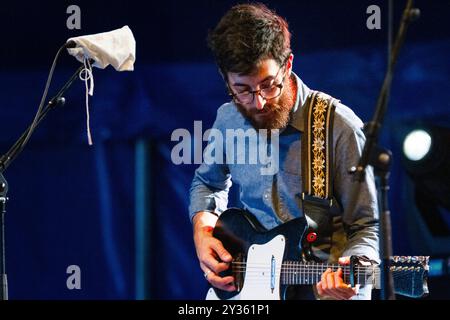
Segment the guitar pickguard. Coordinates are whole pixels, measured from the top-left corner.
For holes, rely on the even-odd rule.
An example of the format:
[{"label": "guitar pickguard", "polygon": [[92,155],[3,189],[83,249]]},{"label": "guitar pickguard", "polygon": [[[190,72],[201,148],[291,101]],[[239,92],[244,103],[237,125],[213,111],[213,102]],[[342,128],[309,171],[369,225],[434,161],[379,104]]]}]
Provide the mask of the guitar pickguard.
[{"label": "guitar pickguard", "polygon": [[[247,260],[245,270],[244,284],[242,290],[229,300],[280,300],[280,280],[281,268],[285,247],[285,239],[283,235],[278,235],[265,244],[260,245],[256,244],[251,245],[248,251]],[[206,300],[220,300],[213,288],[210,288],[207,294]]]}]

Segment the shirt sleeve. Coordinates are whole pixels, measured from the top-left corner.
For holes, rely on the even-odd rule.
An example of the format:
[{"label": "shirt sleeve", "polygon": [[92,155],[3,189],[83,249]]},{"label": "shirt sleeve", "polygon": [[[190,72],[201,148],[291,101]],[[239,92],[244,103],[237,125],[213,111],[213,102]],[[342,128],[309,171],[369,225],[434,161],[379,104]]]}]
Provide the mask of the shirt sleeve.
[{"label": "shirt sleeve", "polygon": [[[221,159],[224,161],[209,161],[207,164],[205,161],[196,169],[190,189],[190,196],[189,215],[191,222],[194,215],[201,211],[210,211],[219,214],[226,210],[228,202],[228,192],[232,185],[230,172],[228,167],[225,163],[225,155],[223,154],[215,159]],[[215,132],[223,132],[221,124],[225,121],[222,109],[224,108],[219,108],[212,130],[219,130]],[[215,147],[215,144],[225,143],[219,139],[209,139],[208,145],[207,149],[214,150],[219,153],[223,148],[219,146]]]},{"label": "shirt sleeve", "polygon": [[351,167],[357,165],[363,149],[365,141],[365,137],[362,128],[362,122],[351,110],[344,106],[340,105],[340,109],[337,108],[335,123],[338,132],[335,145],[335,182],[334,187],[335,195],[342,207],[343,211],[343,221],[348,240],[342,256],[349,256],[353,255],[364,256],[379,263],[379,221],[377,197],[373,168],[369,165],[366,169],[365,178],[363,182],[359,184],[359,188],[357,192],[357,200],[354,206],[350,206],[351,196],[351,191],[357,183],[353,181],[352,175],[348,172]]}]

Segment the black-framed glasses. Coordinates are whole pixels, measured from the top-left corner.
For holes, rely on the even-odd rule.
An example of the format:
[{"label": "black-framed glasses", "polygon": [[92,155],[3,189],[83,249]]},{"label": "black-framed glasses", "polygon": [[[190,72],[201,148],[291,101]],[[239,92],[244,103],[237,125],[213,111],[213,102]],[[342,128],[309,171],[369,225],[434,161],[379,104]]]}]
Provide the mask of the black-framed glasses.
[{"label": "black-framed glasses", "polygon": [[[254,101],[255,94],[259,94],[263,99],[268,100],[274,99],[280,96],[283,88],[286,75],[285,73],[280,83],[276,84],[272,84],[269,86],[260,88],[260,89],[252,91],[248,90],[240,93],[233,93],[230,87],[227,82],[229,90],[229,95],[239,102],[243,104],[250,104]],[[285,67],[285,63],[278,71],[274,78],[275,79],[277,78],[279,73]]]}]

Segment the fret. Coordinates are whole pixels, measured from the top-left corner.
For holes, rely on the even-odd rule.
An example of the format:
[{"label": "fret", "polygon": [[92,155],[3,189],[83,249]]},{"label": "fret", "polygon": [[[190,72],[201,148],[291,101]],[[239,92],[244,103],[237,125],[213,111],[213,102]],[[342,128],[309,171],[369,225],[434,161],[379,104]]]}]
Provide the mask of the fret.
[{"label": "fret", "polygon": [[309,280],[310,272],[310,264],[306,264],[305,267],[305,279],[304,284],[307,284]]},{"label": "fret", "polygon": [[283,264],[285,265],[285,274],[284,279],[285,277],[285,283],[288,283],[288,268],[287,264]]},{"label": "fret", "polygon": [[314,280],[316,280],[313,282],[318,283],[319,281],[319,274],[317,271],[315,275],[314,274],[315,278]]},{"label": "fret", "polygon": [[311,282],[315,282],[314,281],[316,277],[313,276],[320,276],[322,274],[323,270],[323,265],[317,264],[319,263],[314,263],[314,267],[313,270],[316,271],[312,273],[313,277],[313,278]]},{"label": "fret", "polygon": [[290,277],[289,281],[290,279],[290,283],[293,283],[293,279],[292,268],[292,262],[289,262],[288,267]]},{"label": "fret", "polygon": [[315,264],[310,264],[312,265],[309,265],[307,281],[307,284],[310,284],[312,281],[312,279],[311,279],[314,273],[315,266],[313,265]]},{"label": "fret", "polygon": [[291,262],[291,266],[290,266],[292,277],[292,283],[295,283],[295,277],[293,268],[294,264],[295,263]]},{"label": "fret", "polygon": [[320,265],[316,263],[314,263],[316,271],[317,272],[313,275],[315,275],[315,279],[313,280],[316,280],[317,283],[317,276],[318,278],[319,274],[322,274],[323,269],[323,265]]},{"label": "fret", "polygon": [[293,277],[292,275],[293,281],[293,283],[296,283],[296,278],[295,271],[296,265],[294,261],[292,264],[291,262],[291,270]]},{"label": "fret", "polygon": [[292,283],[291,276],[291,263],[290,261],[287,265],[288,269],[287,268],[288,272],[288,283]]},{"label": "fret", "polygon": [[308,264],[304,264],[302,267],[304,268],[302,269],[303,275],[303,280],[302,284],[307,284],[309,275],[309,266]]},{"label": "fret", "polygon": [[319,264],[315,263],[314,262],[311,274],[310,283],[311,284],[315,282],[314,276],[317,274],[321,273],[321,269],[320,271],[321,266]]},{"label": "fret", "polygon": [[304,274],[306,274],[305,270],[306,272],[305,268],[301,273],[302,273],[303,279],[302,284],[304,284],[306,280],[306,275]]},{"label": "fret", "polygon": [[308,265],[309,268],[308,269],[306,284],[309,284],[311,281],[311,275],[313,274],[314,266],[312,265]]}]

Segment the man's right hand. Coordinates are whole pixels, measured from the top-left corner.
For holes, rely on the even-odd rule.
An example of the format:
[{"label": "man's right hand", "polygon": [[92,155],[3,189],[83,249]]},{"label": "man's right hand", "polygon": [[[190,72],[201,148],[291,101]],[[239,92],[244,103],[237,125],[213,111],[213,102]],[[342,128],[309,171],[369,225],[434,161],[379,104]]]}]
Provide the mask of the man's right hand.
[{"label": "man's right hand", "polygon": [[232,260],[232,256],[230,254],[223,246],[222,242],[213,237],[213,229],[218,217],[209,212],[198,212],[193,218],[194,240],[195,246],[201,269],[202,269],[208,282],[213,286],[219,289],[227,291],[235,291],[234,280],[233,276],[220,277],[218,274],[223,271],[227,270]]}]

